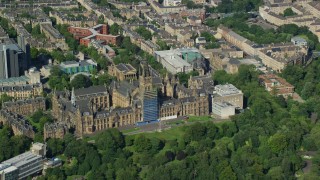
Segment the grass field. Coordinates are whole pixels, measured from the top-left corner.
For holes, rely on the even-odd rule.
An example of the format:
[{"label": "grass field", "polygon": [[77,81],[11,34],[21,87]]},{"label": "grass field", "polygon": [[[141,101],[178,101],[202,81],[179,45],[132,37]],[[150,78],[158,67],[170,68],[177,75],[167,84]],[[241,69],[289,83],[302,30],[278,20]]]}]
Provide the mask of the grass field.
[{"label": "grass field", "polygon": [[123,133],[129,133],[137,131],[141,130],[140,129],[139,127],[134,127],[136,128],[128,129],[121,131]]},{"label": "grass field", "polygon": [[165,124],[172,125],[180,125],[185,123],[185,121],[183,120],[179,120],[177,121],[172,122],[168,122]]},{"label": "grass field", "polygon": [[191,122],[196,122],[207,121],[211,121],[214,119],[210,116],[189,116],[189,119],[186,121]]},{"label": "grass field", "polygon": [[143,133],[147,137],[152,138],[156,138],[160,139],[169,140],[180,139],[184,134],[184,130],[185,126],[181,126],[179,127],[175,127],[167,130],[163,130],[162,132]]}]

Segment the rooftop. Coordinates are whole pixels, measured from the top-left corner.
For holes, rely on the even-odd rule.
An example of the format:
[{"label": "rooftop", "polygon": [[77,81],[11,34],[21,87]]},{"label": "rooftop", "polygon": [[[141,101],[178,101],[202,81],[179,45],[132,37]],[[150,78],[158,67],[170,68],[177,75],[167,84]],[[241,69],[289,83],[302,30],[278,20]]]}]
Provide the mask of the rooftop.
[{"label": "rooftop", "polygon": [[28,151],[24,153],[14,157],[10,159],[3,162],[2,163],[2,164],[7,165],[12,165],[18,168],[22,166],[37,160],[42,159],[42,157],[41,155],[37,155],[31,152],[32,151]]},{"label": "rooftop", "polygon": [[216,85],[215,88],[216,93],[221,96],[226,96],[238,94],[242,94],[242,91],[236,88],[234,85],[230,84],[227,84],[223,85]]}]

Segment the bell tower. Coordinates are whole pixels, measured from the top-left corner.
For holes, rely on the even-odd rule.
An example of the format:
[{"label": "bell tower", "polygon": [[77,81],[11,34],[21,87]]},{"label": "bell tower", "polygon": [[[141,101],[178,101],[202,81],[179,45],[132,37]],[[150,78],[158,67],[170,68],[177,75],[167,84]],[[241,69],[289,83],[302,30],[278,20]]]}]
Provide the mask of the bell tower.
[{"label": "bell tower", "polygon": [[149,66],[147,62],[143,61],[144,62],[141,62],[139,69],[139,78],[140,90],[144,92],[144,91],[148,91],[152,90],[152,77]]}]

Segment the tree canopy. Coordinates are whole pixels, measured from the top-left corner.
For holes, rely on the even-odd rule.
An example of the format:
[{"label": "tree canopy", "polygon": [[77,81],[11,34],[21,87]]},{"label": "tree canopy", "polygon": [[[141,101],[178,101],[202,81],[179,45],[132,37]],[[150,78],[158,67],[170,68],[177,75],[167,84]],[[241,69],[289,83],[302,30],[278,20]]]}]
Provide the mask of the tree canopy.
[{"label": "tree canopy", "polygon": [[291,16],[298,15],[291,9],[293,8],[288,8],[284,10],[283,16],[287,17],[285,16]]},{"label": "tree canopy", "polygon": [[72,88],[78,89],[81,88],[86,88],[92,85],[92,82],[90,78],[82,74],[78,74],[80,75],[77,75],[73,78],[75,79],[72,79],[70,84]]}]

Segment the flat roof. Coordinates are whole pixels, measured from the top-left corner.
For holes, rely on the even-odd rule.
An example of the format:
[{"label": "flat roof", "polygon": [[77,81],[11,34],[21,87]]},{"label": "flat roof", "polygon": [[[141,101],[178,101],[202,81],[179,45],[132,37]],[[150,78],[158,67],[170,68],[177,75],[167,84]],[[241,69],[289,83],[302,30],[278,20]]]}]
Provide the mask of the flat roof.
[{"label": "flat roof", "polygon": [[242,91],[236,88],[234,85],[230,84],[227,84],[223,85],[216,85],[215,87],[215,91],[216,91],[218,95],[223,96],[225,96],[237,94],[242,94]]},{"label": "flat roof", "polygon": [[30,151],[28,151],[24,153],[7,160],[1,163],[1,164],[8,165],[12,165],[18,168],[33,161],[38,159],[42,159],[42,157],[43,156],[34,154]]},{"label": "flat roof", "polygon": [[0,79],[0,84],[6,83],[21,82],[29,81],[29,78],[26,76],[22,76],[18,77],[13,77],[6,79]]}]

